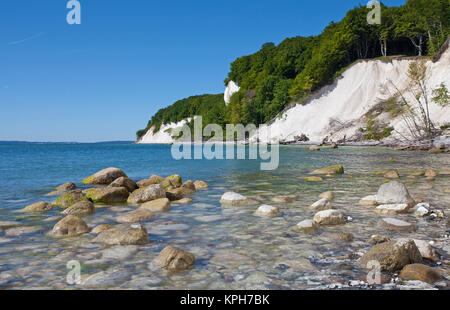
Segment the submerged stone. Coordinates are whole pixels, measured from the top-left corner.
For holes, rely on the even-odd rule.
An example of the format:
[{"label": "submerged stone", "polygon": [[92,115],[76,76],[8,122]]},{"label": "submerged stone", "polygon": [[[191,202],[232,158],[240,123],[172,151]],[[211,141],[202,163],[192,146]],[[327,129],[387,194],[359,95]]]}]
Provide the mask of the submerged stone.
[{"label": "submerged stone", "polygon": [[332,206],[330,201],[326,198],[323,198],[321,199],[310,206],[311,209],[317,211],[322,211],[332,209]]},{"label": "submerged stone", "polygon": [[52,210],[54,207],[54,206],[46,202],[40,202],[33,204],[26,207],[22,210],[25,212],[35,213],[40,212],[44,212]]},{"label": "submerged stone", "polygon": [[385,218],[381,220],[381,225],[385,228],[389,230],[406,231],[414,231],[416,228],[416,226],[410,223],[406,222],[405,221],[393,218]]},{"label": "submerged stone", "polygon": [[409,212],[410,206],[407,204],[391,204],[389,205],[381,205],[379,206],[375,209],[377,213],[388,215],[404,214]]},{"label": "submerged stone", "polygon": [[319,174],[323,175],[334,174],[344,174],[344,168],[342,165],[338,165],[336,166],[330,166],[318,169],[311,172],[310,174]]},{"label": "submerged stone", "polygon": [[84,216],[93,214],[95,211],[95,207],[93,203],[89,201],[85,200],[77,203],[66,209],[62,212],[63,214],[70,215]]},{"label": "submerged stone", "polygon": [[167,212],[171,210],[171,207],[169,199],[165,198],[160,198],[162,199],[158,199],[151,201],[147,202],[143,204],[142,204],[140,208],[143,209],[149,210],[155,212]]},{"label": "submerged stone", "polygon": [[149,219],[153,218],[155,215],[153,212],[147,209],[141,207],[141,208],[138,209],[128,213],[122,215],[118,217],[116,221],[119,223],[137,223],[146,221]]},{"label": "submerged stone", "polygon": [[268,205],[262,205],[256,210],[254,214],[257,216],[264,217],[274,217],[278,215],[279,213],[279,209],[275,207]]},{"label": "submerged stone", "polygon": [[240,194],[233,192],[226,192],[221,198],[221,204],[225,206],[242,206],[254,204],[254,201]]},{"label": "submerged stone", "polygon": [[323,182],[323,179],[320,177],[305,177],[305,180],[309,182]]},{"label": "submerged stone", "polygon": [[340,211],[336,210],[324,210],[326,211],[321,211],[315,214],[313,221],[318,225],[339,225],[347,223],[343,215]]},{"label": "submerged stone", "polygon": [[159,255],[154,259],[154,263],[160,267],[167,269],[171,271],[179,271],[184,270],[188,268],[194,264],[195,260],[195,256],[192,254],[181,249],[172,246],[168,246],[163,249]]},{"label": "submerged stone", "polygon": [[113,227],[112,225],[106,224],[101,224],[97,226],[93,229],[92,229],[91,233],[94,234],[98,234]]},{"label": "submerged stone", "polygon": [[125,225],[118,225],[111,228],[100,233],[92,242],[96,242],[105,243],[111,245],[141,245],[149,243],[149,237],[146,229],[140,225],[136,224],[132,225],[123,224]]},{"label": "submerged stone", "polygon": [[121,203],[126,202],[129,196],[129,192],[127,188],[123,187],[107,187],[103,188],[96,188],[90,189],[86,191],[86,197],[96,203],[104,204],[113,203]]},{"label": "submerged stone", "polygon": [[317,231],[318,228],[315,222],[312,220],[310,220],[308,219],[298,223],[296,226],[296,230],[300,232],[307,233],[312,233],[316,231]]},{"label": "submerged stone", "polygon": [[378,205],[377,200],[377,196],[375,195],[370,195],[363,198],[359,201],[359,205],[364,206],[376,206]]},{"label": "submerged stone", "polygon": [[319,195],[319,198],[325,198],[329,200],[330,202],[334,200],[335,196],[333,191],[329,191],[325,192]]},{"label": "submerged stone", "polygon": [[425,265],[421,264],[411,264],[405,266],[400,273],[400,277],[404,280],[416,280],[428,283],[433,283],[438,282],[442,280],[442,275],[435,269]]},{"label": "submerged stone", "polygon": [[54,227],[51,233],[54,237],[69,237],[78,236],[89,232],[89,229],[87,225],[83,220],[76,216],[72,215],[68,215],[58,222]]},{"label": "submerged stone", "polygon": [[393,179],[397,179],[401,177],[400,176],[399,173],[395,170],[387,172],[384,175],[385,178]]}]

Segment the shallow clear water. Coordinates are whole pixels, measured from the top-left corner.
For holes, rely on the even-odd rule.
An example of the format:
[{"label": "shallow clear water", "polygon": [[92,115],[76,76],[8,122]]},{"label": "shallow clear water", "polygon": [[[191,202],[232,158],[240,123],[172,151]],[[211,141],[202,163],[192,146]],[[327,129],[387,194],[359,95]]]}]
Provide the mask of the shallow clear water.
[{"label": "shallow clear water", "polygon": [[[450,158],[448,154],[431,155],[424,152],[403,152],[382,148],[342,147],[336,150],[324,149],[319,152],[312,152],[301,146],[280,147],[280,167],[274,171],[260,171],[259,161],[247,160],[172,160],[169,145],[109,144],[0,144],[0,221],[16,221],[22,226],[35,226],[36,231],[14,237],[8,236],[0,230],[0,288],[52,288],[57,289],[96,288],[171,289],[297,289],[322,288],[334,283],[346,284],[351,280],[365,280],[365,273],[356,267],[356,261],[348,255],[366,250],[371,246],[366,242],[372,234],[383,234],[392,238],[405,237],[435,241],[437,249],[448,246],[445,221],[429,221],[410,215],[393,216],[419,225],[414,233],[383,231],[378,223],[383,216],[376,214],[372,208],[359,206],[358,201],[366,195],[375,194],[385,179],[373,172],[397,169],[413,197],[422,197],[431,202],[434,208],[450,212],[450,194],[443,191],[450,186],[450,176],[440,176],[433,181],[428,181],[421,177],[413,179],[405,177],[410,173],[426,168],[449,169]],[[110,252],[119,248],[92,243],[93,235],[89,234],[77,238],[55,239],[45,234],[56,223],[45,219],[60,215],[58,209],[42,215],[27,215],[18,211],[31,203],[44,200],[50,202],[55,198],[45,196],[53,187],[72,181],[82,188],[81,179],[107,167],[117,167],[123,169],[129,177],[137,181],[155,174],[163,176],[179,174],[186,180],[205,180],[210,186],[208,190],[197,192],[193,197],[194,203],[187,205],[172,205],[172,210],[143,223],[149,232],[151,243],[143,246],[120,247],[121,258],[111,258]],[[323,228],[315,235],[298,234],[293,229],[297,223],[315,215],[308,207],[317,200],[320,193],[330,190],[335,192],[334,208],[353,218],[353,222],[340,226]],[[193,269],[180,273],[169,273],[154,267],[151,262],[163,248],[170,244],[194,253],[197,259]],[[223,208],[219,202],[221,195],[228,191],[235,191],[254,198],[262,204],[276,205],[282,210],[281,215],[271,219],[263,219],[252,215],[257,207]],[[99,224],[114,224],[117,216],[133,209],[125,206],[102,206],[95,214],[84,219],[91,228]],[[303,179],[311,170],[334,164],[344,165],[346,175],[327,178],[321,183],[308,183]],[[93,274],[85,286],[79,285],[71,286],[66,283],[67,270],[66,265],[69,260],[78,260],[81,264],[83,281]],[[270,202],[272,197],[294,193],[299,197],[290,204],[275,204]],[[338,235],[353,232],[353,242],[340,241]],[[448,261],[445,257],[440,268],[448,275]]]}]

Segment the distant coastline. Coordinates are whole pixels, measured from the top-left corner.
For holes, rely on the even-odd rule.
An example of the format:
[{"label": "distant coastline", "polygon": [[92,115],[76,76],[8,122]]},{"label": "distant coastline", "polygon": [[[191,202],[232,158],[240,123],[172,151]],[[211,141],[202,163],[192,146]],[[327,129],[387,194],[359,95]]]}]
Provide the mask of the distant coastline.
[{"label": "distant coastline", "polygon": [[91,142],[44,142],[40,142],[20,141],[0,141],[0,144],[49,144],[112,144],[110,143],[119,144],[133,144],[136,142],[134,141],[111,141]]}]

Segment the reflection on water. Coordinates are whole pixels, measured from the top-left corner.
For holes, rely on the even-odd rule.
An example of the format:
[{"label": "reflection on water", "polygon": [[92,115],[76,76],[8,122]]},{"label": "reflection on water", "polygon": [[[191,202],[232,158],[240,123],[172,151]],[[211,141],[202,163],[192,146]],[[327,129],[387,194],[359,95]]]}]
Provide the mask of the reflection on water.
[{"label": "reflection on water", "polygon": [[[408,174],[427,168],[448,169],[450,161],[448,154],[429,155],[423,152],[402,152],[381,148],[358,148],[342,147],[336,150],[324,149],[319,152],[311,152],[302,147],[280,147],[280,168],[274,171],[259,171],[259,161],[239,160],[191,160],[177,161],[170,159],[170,146],[117,145],[113,144],[91,145],[0,145],[0,170],[2,177],[0,188],[0,222],[11,221],[18,223],[8,225],[37,226],[39,231],[17,236],[0,233],[0,288],[25,288],[38,287],[66,289],[66,263],[71,260],[81,261],[83,280],[92,275],[85,286],[94,288],[181,289],[294,289],[323,288],[334,283],[346,284],[351,280],[365,280],[365,273],[357,268],[353,254],[367,250],[370,246],[366,241],[374,234],[382,234],[393,238],[404,237],[435,241],[436,248],[447,245],[445,221],[429,221],[410,215],[395,216],[419,226],[415,233],[382,231],[378,223],[382,216],[375,213],[372,208],[357,205],[360,198],[377,192],[378,188],[387,179],[373,172],[397,169],[413,197],[423,197],[436,208],[449,212],[450,194],[444,192],[450,185],[450,176],[440,176],[431,182],[422,177],[408,178]],[[144,224],[150,235],[151,243],[145,246],[113,247],[92,243],[93,235],[67,239],[55,239],[44,234],[56,223],[45,219],[60,215],[57,210],[41,215],[25,215],[16,211],[33,202],[53,200],[44,196],[54,186],[70,181],[77,182],[92,173],[110,166],[122,168],[132,179],[139,180],[156,174],[164,176],[177,173],[185,179],[204,180],[210,184],[209,190],[199,192],[192,196],[194,203],[187,205],[173,205],[171,212],[158,215]],[[351,223],[341,226],[322,228],[316,235],[303,235],[292,230],[299,221],[312,218],[314,214],[308,207],[317,200],[320,193],[332,190],[336,195],[333,207],[354,219]],[[169,273],[154,267],[151,262],[162,249],[170,244],[194,253],[197,259],[193,269],[180,273]],[[251,197],[263,204],[277,205],[282,210],[280,217],[264,219],[252,215],[257,206],[233,208],[223,208],[218,201],[225,191],[234,191]],[[117,216],[134,209],[124,206],[99,207],[95,214],[84,219],[91,228],[99,224],[114,224]],[[304,177],[314,169],[337,164],[343,165],[346,171],[345,175],[326,178],[320,183],[305,182]],[[296,194],[294,202],[286,204],[270,203],[274,196]],[[342,241],[338,236],[352,232],[354,241]],[[442,264],[442,269],[448,273],[448,264]]]}]

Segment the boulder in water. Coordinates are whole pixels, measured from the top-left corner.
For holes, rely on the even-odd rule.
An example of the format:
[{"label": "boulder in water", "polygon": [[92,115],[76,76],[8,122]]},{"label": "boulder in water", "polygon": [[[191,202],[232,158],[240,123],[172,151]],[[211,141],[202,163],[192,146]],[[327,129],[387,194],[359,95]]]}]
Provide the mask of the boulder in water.
[{"label": "boulder in water", "polygon": [[51,235],[55,237],[72,237],[81,235],[89,232],[89,229],[87,225],[83,220],[76,216],[72,215],[68,215],[58,222],[53,228]]},{"label": "boulder in water", "polygon": [[158,256],[154,259],[154,263],[160,267],[167,269],[171,271],[179,271],[187,269],[194,264],[195,260],[195,256],[193,254],[178,248],[172,246],[168,246],[162,250]]},{"label": "boulder in water", "polygon": [[394,182],[386,183],[381,186],[376,196],[377,198],[377,202],[379,205],[388,204],[407,204],[413,206],[415,203],[414,199],[410,195],[405,185],[399,182],[395,181]]},{"label": "boulder in water", "polygon": [[405,266],[409,264],[420,263],[422,262],[422,257],[418,249],[413,240],[401,239],[403,240],[395,240],[381,243],[374,246],[360,259],[359,264],[362,268],[370,268],[369,264],[371,261],[375,261],[379,263],[382,271],[394,272],[400,270]]},{"label": "boulder in water", "polygon": [[127,188],[123,187],[106,187],[102,188],[96,188],[90,189],[86,191],[86,197],[91,200],[95,203],[105,204],[112,203],[121,203],[126,202],[130,194]]},{"label": "boulder in water", "polygon": [[64,210],[62,213],[68,215],[84,216],[93,214],[95,211],[95,207],[93,203],[87,200],[85,200],[79,202]]},{"label": "boulder in water", "polygon": [[46,202],[39,202],[28,206],[23,209],[24,212],[36,213],[40,212],[44,212],[52,210],[54,206]]},{"label": "boulder in water", "polygon": [[139,209],[133,211],[122,215],[118,217],[116,221],[119,223],[137,223],[146,221],[154,217],[155,215],[153,212],[147,209],[143,208],[139,208]]},{"label": "boulder in water", "polygon": [[156,185],[151,185],[147,187],[141,188],[138,189],[131,193],[129,197],[128,198],[128,203],[133,204],[141,204],[150,201],[162,198],[166,198],[166,193],[162,185],[160,184],[154,184]]},{"label": "boulder in water", "polygon": [[310,174],[328,175],[339,174],[344,174],[344,167],[341,165],[338,165],[334,166],[330,166],[318,169],[311,172]]},{"label": "boulder in water", "polygon": [[424,282],[429,283],[433,283],[438,282],[442,280],[442,275],[435,269],[425,265],[421,264],[409,264],[402,269],[400,273],[400,278],[404,280],[415,280]]},{"label": "boulder in water", "polygon": [[52,205],[54,205],[60,208],[65,209],[81,201],[86,201],[88,200],[83,194],[80,190],[75,190],[73,191],[65,192],[54,201],[53,200]]},{"label": "boulder in water", "polygon": [[329,210],[321,211],[315,214],[314,218],[313,219],[314,223],[318,225],[339,225],[347,223],[343,215],[340,211],[336,210],[330,210],[332,209]]},{"label": "boulder in water", "polygon": [[195,188],[197,191],[202,190],[206,190],[208,188],[208,184],[206,182],[199,180],[197,180],[194,182]]},{"label": "boulder in water", "polygon": [[128,178],[124,177],[121,177],[117,179],[110,184],[109,187],[123,187],[127,189],[130,193],[137,189],[138,187],[136,183],[132,180]]},{"label": "boulder in water", "polygon": [[158,199],[151,201],[147,202],[143,204],[142,204],[140,208],[143,209],[149,210],[155,212],[166,212],[170,211],[171,207],[170,200],[166,198],[160,198],[162,199]]},{"label": "boulder in water", "polygon": [[254,214],[257,216],[271,218],[269,217],[274,217],[278,215],[279,213],[279,209],[275,207],[268,205],[262,205],[256,210]]},{"label": "boulder in water", "polygon": [[242,206],[254,204],[255,202],[248,198],[240,194],[233,192],[227,192],[222,196],[221,200],[221,204],[225,206]]},{"label": "boulder in water", "polygon": [[107,244],[112,245],[141,245],[149,243],[149,238],[148,233],[146,229],[140,225],[136,224],[131,225],[127,224],[118,225],[111,228],[100,233],[93,241]]},{"label": "boulder in water", "polygon": [[108,185],[110,184],[117,179],[121,177],[127,177],[127,175],[121,170],[117,168],[108,168],[100,171],[90,176],[82,181],[84,184],[101,185]]},{"label": "boulder in water", "polygon": [[323,198],[321,199],[310,206],[311,209],[317,211],[322,211],[332,209],[332,206],[330,201],[326,198]]}]

